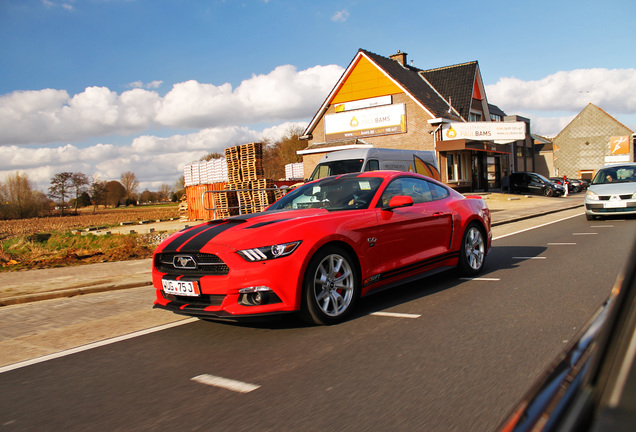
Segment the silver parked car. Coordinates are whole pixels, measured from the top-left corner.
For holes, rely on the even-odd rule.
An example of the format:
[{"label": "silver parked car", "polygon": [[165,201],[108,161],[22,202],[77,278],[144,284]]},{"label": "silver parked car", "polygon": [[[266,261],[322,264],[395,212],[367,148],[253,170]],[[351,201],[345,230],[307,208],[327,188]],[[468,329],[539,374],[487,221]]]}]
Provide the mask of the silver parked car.
[{"label": "silver parked car", "polygon": [[601,217],[615,215],[636,214],[636,163],[625,163],[606,166],[598,170],[585,196],[585,211],[587,219],[591,220],[597,217]]}]

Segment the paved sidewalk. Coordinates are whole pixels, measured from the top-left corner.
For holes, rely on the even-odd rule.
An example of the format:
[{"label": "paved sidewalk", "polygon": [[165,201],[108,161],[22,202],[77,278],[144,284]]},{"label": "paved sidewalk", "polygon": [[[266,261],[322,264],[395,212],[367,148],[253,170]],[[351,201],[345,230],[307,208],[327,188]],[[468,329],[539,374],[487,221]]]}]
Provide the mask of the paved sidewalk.
[{"label": "paved sidewalk", "polygon": [[[151,259],[91,264],[67,267],[0,273],[0,307],[42,300],[80,295],[84,294],[146,286],[151,286]],[[482,194],[491,211],[493,226],[583,206],[584,193],[580,193],[564,198],[550,198],[538,196],[530,196],[499,194]],[[172,232],[200,223],[191,221],[171,221],[123,227],[109,230],[112,232],[128,233],[134,229],[137,233]]]}]

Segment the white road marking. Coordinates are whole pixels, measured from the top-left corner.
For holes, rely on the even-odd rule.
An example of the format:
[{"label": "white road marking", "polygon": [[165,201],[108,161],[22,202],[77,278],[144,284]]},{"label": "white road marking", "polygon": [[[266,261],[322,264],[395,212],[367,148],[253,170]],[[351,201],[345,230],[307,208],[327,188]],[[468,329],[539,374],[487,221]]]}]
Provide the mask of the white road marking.
[{"label": "white road marking", "polygon": [[415,319],[421,317],[421,314],[408,314],[404,313],[382,312],[374,312],[369,315],[371,315],[388,317],[405,318]]},{"label": "white road marking", "polygon": [[513,259],[526,260],[544,260],[548,258],[546,257],[540,256],[538,257],[513,257]]},{"label": "white road marking", "polygon": [[463,277],[459,279],[461,280],[470,281],[500,281],[500,278],[495,278],[479,277],[473,278],[467,277]]},{"label": "white road marking", "polygon": [[100,347],[125,340],[179,326],[198,321],[198,318],[190,318],[175,322],[121,336],[100,341],[48,355],[2,367],[0,367],[0,374],[6,372],[25,367],[77,353]]},{"label": "white road marking", "polygon": [[580,233],[573,233],[572,235],[578,236],[591,235],[596,235],[599,233],[593,232],[584,232]]},{"label": "white road marking", "polygon": [[257,389],[261,386],[225,378],[207,374],[203,374],[198,376],[191,378],[191,380],[199,383],[215,387],[223,388],[229,390],[241,393],[248,393]]},{"label": "white road marking", "polygon": [[613,225],[597,225],[593,226],[590,226],[590,228],[612,228],[615,226]]},{"label": "white road marking", "polygon": [[522,233],[528,231],[546,226],[566,220],[576,217],[582,216],[584,214],[582,213],[578,214],[577,214],[553,221],[538,225],[531,227],[518,231],[502,235],[497,237],[493,237],[492,241],[496,240],[514,235]]}]

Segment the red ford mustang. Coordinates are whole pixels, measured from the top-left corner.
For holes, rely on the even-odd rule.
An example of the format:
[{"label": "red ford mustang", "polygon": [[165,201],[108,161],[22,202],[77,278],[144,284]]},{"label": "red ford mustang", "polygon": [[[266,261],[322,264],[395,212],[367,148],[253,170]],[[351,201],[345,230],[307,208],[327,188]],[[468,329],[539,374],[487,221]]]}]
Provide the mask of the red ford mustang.
[{"label": "red ford mustang", "polygon": [[297,311],[306,321],[316,324],[334,324],[347,318],[358,298],[376,290],[417,278],[450,267],[456,267],[467,276],[481,272],[491,243],[490,212],[483,200],[465,197],[440,182],[414,173],[374,171],[330,177],[303,185],[289,193],[263,212],[207,222],[174,234],[160,244],[154,254],[152,275],[156,293],[155,307],[202,318],[232,319]]}]

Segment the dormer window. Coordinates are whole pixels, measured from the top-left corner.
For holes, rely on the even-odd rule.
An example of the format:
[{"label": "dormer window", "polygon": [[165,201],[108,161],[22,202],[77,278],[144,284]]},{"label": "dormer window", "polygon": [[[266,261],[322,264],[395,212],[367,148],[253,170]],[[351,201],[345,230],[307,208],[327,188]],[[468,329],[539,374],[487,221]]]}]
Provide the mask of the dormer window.
[{"label": "dormer window", "polygon": [[478,122],[482,121],[482,114],[479,112],[471,111],[469,115],[469,121],[472,122]]}]

